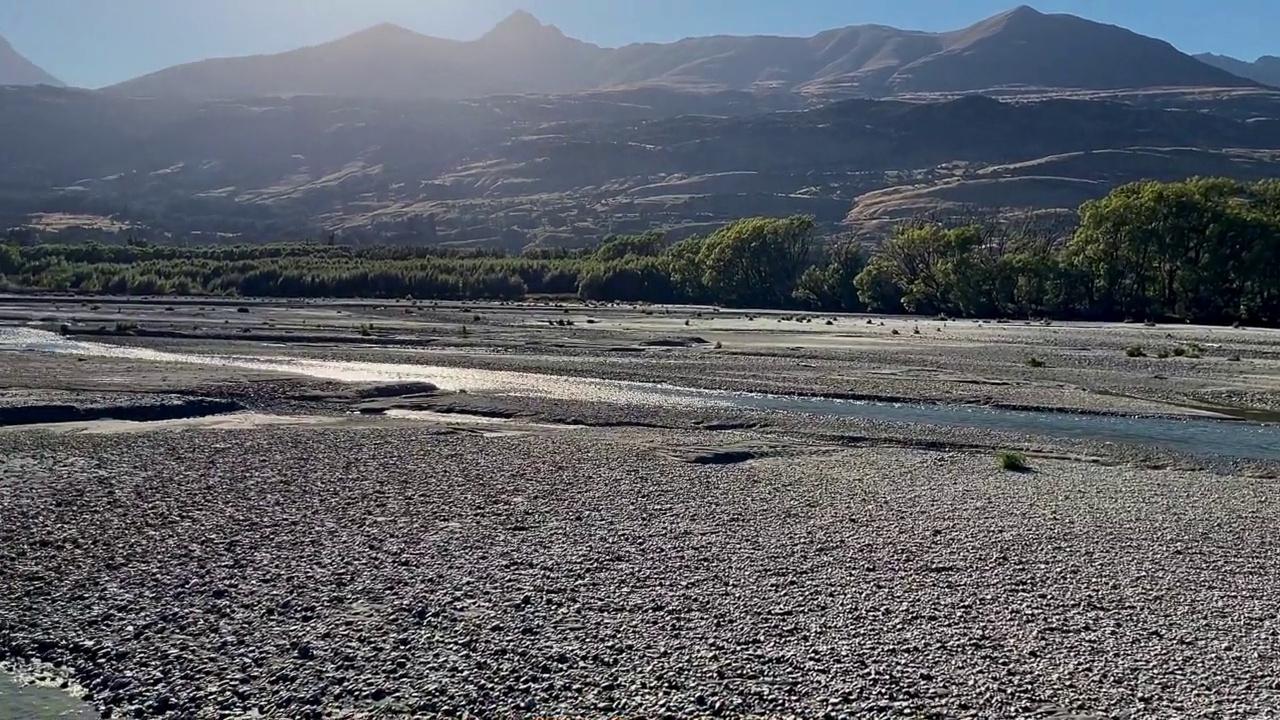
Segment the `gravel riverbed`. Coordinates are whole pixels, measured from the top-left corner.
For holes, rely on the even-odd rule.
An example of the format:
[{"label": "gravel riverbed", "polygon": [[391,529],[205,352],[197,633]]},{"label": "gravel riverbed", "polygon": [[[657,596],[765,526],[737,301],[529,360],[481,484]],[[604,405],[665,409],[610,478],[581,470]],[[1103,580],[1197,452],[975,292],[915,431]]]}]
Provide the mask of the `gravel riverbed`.
[{"label": "gravel riverbed", "polygon": [[724,466],[687,463],[689,449],[764,441],[753,432],[594,428],[476,433],[426,426],[161,431],[117,436],[19,431],[0,432],[0,654],[54,663],[85,687],[95,705],[123,717],[575,716],[1025,717],[1036,713],[1112,717],[1267,717],[1280,709],[1280,491],[1273,480],[1040,459],[1031,473],[1001,472],[989,452],[820,447]]}]

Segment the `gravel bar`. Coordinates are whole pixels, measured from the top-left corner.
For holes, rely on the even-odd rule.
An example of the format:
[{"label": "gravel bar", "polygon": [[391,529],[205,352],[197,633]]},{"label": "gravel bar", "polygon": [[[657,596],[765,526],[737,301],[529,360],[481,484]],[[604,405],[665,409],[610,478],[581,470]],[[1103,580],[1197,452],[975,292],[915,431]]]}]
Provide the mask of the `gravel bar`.
[{"label": "gravel bar", "polygon": [[602,428],[484,434],[427,426],[167,431],[117,436],[17,431],[0,434],[0,656],[58,665],[113,717],[386,717],[391,716],[768,717],[1274,717],[1280,704],[1280,492],[1272,480],[1039,459],[1030,473],[1001,472],[990,453],[894,448],[820,448],[724,465],[682,461],[682,450],[757,442],[756,433]]}]

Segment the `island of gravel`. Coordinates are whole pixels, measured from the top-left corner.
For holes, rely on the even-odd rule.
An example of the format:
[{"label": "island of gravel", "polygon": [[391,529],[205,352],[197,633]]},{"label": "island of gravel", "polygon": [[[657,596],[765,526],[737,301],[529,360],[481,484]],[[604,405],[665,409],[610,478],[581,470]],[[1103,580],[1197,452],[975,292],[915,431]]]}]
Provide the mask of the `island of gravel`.
[{"label": "island of gravel", "polygon": [[[1259,717],[1279,705],[1280,495],[1275,464],[966,429],[534,395],[471,392],[420,382],[342,382],[241,365],[164,363],[135,354],[110,355],[0,350],[0,660],[78,690],[95,710],[114,717],[741,717],[1186,716]],[[1280,409],[1280,332],[1245,328],[983,322],[627,306],[94,299],[41,297],[0,299],[0,331],[44,328],[72,341],[198,355],[401,363],[662,383],[693,388],[1169,416],[1217,414],[1268,420]],[[997,464],[997,450],[1020,452],[1031,470],[1013,473]]]}]

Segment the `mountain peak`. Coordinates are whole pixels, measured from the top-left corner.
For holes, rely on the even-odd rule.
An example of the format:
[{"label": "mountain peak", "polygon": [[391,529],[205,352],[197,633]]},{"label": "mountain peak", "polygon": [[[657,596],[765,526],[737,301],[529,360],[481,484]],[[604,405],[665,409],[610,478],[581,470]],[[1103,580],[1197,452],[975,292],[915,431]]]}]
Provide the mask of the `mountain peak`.
[{"label": "mountain peak", "polygon": [[399,25],[389,22],[385,22],[370,27],[352,34],[347,38],[369,38],[386,39],[408,37],[420,37],[420,34]]},{"label": "mountain peak", "polygon": [[1013,25],[1022,26],[1032,23],[1037,23],[1049,17],[1029,5],[1020,5],[1009,10],[987,19],[982,24],[992,25],[1009,26]]},{"label": "mountain peak", "polygon": [[518,40],[546,35],[563,36],[556,26],[545,25],[532,14],[523,10],[516,10],[484,35],[482,39],[489,40]]}]

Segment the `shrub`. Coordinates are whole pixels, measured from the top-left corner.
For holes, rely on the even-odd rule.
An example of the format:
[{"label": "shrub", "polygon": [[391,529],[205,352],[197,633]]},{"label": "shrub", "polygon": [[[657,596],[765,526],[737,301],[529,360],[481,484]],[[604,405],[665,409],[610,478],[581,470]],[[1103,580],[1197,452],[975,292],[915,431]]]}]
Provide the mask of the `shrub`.
[{"label": "shrub", "polygon": [[239,306],[241,307],[237,307],[236,312],[239,313],[249,313],[250,309],[249,308],[244,306]]},{"label": "shrub", "polygon": [[1033,368],[1041,368],[1045,367],[1045,361],[1033,356],[1029,357],[1025,360],[1026,365]]},{"label": "shrub", "polygon": [[1031,469],[1024,455],[1014,451],[1002,450],[997,453],[997,460],[999,467],[1006,471],[1017,472],[1025,472]]},{"label": "shrub", "polygon": [[1144,350],[1141,346],[1134,345],[1126,348],[1125,351],[1126,356],[1133,358],[1147,357]]}]

